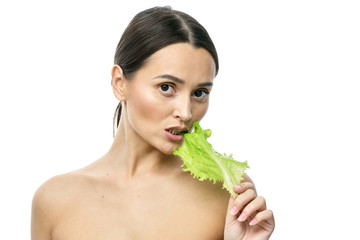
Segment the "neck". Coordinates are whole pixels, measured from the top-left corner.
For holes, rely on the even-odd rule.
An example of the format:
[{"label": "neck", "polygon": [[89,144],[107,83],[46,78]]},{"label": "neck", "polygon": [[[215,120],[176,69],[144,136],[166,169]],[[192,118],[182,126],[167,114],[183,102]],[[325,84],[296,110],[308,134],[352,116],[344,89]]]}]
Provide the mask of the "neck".
[{"label": "neck", "polygon": [[107,159],[112,162],[113,170],[121,172],[125,178],[131,178],[156,173],[165,172],[175,168],[180,169],[181,162],[176,156],[170,155],[166,155],[150,145],[139,136],[129,124],[126,120],[126,116],[122,116],[112,145],[107,155]]}]

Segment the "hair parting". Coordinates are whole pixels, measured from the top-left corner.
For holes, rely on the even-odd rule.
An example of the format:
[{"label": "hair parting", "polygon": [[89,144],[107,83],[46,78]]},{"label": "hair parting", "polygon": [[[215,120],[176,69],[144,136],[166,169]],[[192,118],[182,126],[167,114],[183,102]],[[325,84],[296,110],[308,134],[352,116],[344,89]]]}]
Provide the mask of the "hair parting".
[{"label": "hair parting", "polygon": [[[209,35],[204,27],[195,19],[189,15],[180,11],[174,10],[167,6],[165,7],[154,7],[143,11],[139,13],[132,19],[122,35],[116,49],[114,59],[114,64],[120,66],[127,81],[131,81],[133,75],[146,64],[150,56],[157,51],[169,45],[177,43],[188,43],[197,48],[203,48],[209,52],[213,58],[216,66],[215,74],[217,74],[219,67],[218,55],[215,47]],[[115,111],[113,121],[113,136],[115,136],[120,120],[122,107],[120,102]]]}]

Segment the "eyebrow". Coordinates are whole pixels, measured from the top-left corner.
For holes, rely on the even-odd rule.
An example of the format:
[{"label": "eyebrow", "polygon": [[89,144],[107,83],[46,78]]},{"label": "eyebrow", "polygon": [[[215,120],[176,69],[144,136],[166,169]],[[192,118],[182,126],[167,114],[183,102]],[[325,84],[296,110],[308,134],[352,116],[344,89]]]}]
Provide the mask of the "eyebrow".
[{"label": "eyebrow", "polygon": [[[184,84],[185,82],[185,81],[175,76],[167,74],[162,74],[164,75],[160,75],[154,78],[154,79],[159,78],[166,78],[171,80],[180,84]],[[206,83],[201,83],[197,85],[198,87],[213,86],[213,83],[211,82],[204,82]]]}]

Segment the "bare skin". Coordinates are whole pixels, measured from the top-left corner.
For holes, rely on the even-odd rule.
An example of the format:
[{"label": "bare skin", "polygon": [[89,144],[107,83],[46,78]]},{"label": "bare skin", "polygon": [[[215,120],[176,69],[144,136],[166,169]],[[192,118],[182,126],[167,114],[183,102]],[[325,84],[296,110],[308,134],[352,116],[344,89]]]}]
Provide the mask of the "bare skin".
[{"label": "bare skin", "polygon": [[[104,156],[85,168],[50,179],[39,188],[34,197],[32,216],[32,240],[64,240],[99,239],[103,240],[122,239],[216,239],[230,239],[255,239],[254,236],[263,236],[256,239],[267,239],[274,227],[272,212],[266,211],[266,204],[257,197],[253,184],[247,177],[236,192],[240,194],[238,198],[231,198],[228,192],[222,189],[221,185],[206,181],[201,182],[181,170],[182,161],[171,153],[181,145],[182,141],[169,134],[169,130],[175,127],[190,129],[193,123],[202,119],[208,109],[208,94],[211,90],[215,72],[215,66],[212,57],[206,50],[193,47],[189,44],[175,44],[164,48],[153,54],[146,65],[131,80],[125,79],[120,66],[114,66],[112,70],[114,96],[124,103],[118,132],[110,149]],[[250,217],[241,222],[236,219],[245,211]],[[257,226],[249,227],[248,221],[254,218],[258,220]],[[231,212],[235,205],[239,211]]]},{"label": "bare skin", "polygon": [[[208,182],[201,182],[193,179],[190,175],[174,169],[168,169],[128,179],[119,176],[107,165],[111,161],[106,156],[94,164],[84,169],[68,174],[53,178],[43,185],[37,192],[37,204],[33,206],[36,213],[33,217],[40,219],[44,216],[46,220],[45,226],[38,222],[34,227],[34,239],[52,239],[56,240],[89,239],[222,239],[224,227],[226,208],[229,197],[228,193],[223,191],[219,185]],[[37,228],[43,232],[44,237],[37,235]],[[174,164],[180,169],[179,161],[174,159]],[[47,232],[42,231],[47,228]]]}]

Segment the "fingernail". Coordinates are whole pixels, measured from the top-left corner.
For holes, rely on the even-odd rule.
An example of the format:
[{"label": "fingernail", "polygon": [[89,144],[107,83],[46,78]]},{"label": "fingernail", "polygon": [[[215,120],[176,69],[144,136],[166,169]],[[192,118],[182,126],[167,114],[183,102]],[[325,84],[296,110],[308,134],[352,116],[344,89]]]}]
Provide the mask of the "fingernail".
[{"label": "fingernail", "polygon": [[247,214],[243,213],[239,216],[238,221],[242,222],[245,221],[246,217],[246,215]]},{"label": "fingernail", "polygon": [[239,191],[243,190],[242,189],[241,185],[235,185],[235,190]]},{"label": "fingernail", "polygon": [[253,218],[249,224],[250,226],[258,224],[257,223],[257,221],[254,217],[254,220]]},{"label": "fingernail", "polygon": [[230,212],[231,215],[236,215],[238,212],[238,208],[235,206],[233,206]]}]

